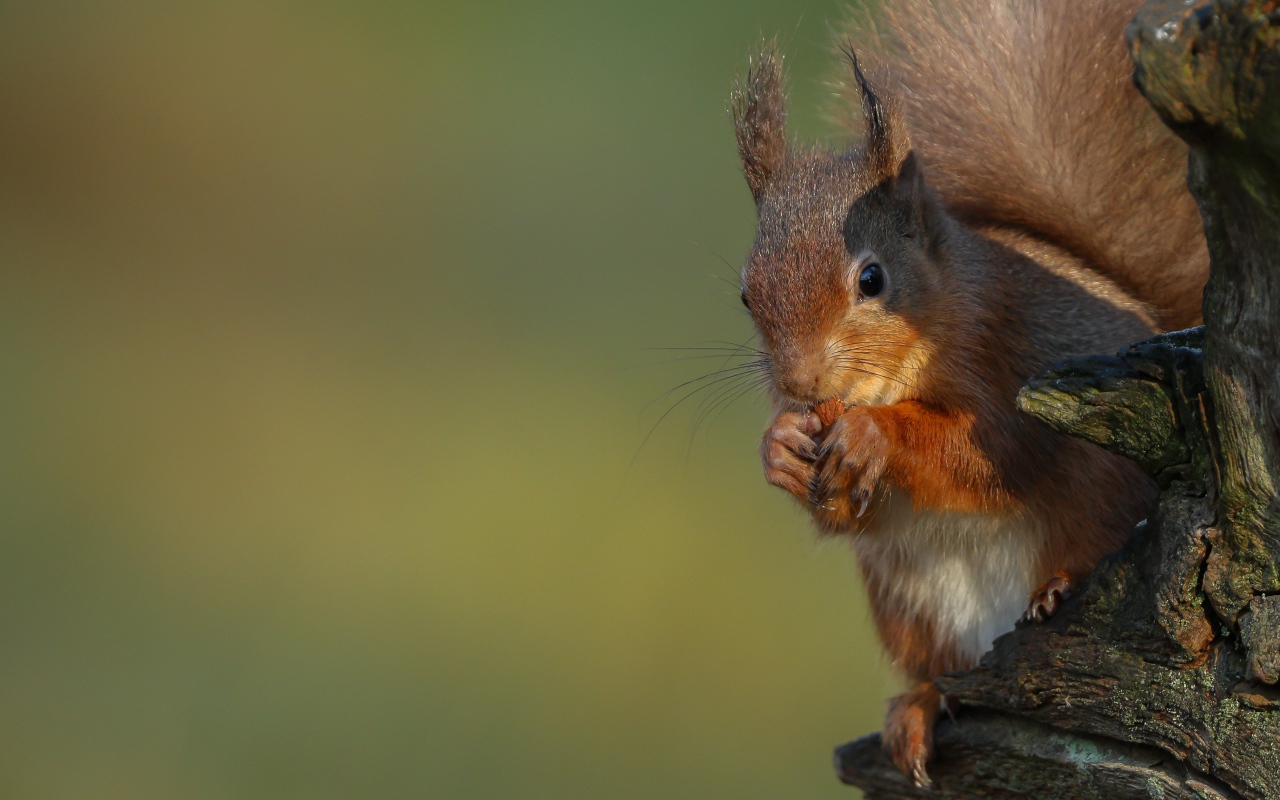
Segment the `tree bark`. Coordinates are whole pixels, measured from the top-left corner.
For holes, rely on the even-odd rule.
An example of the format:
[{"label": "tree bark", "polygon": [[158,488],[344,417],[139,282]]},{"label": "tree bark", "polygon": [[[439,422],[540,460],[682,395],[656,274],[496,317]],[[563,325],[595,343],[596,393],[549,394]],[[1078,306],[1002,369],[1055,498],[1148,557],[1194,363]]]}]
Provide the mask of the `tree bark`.
[{"label": "tree bark", "polygon": [[1032,379],[1019,395],[1019,407],[1055,428],[1128,456],[1154,477],[1162,489],[1156,513],[1136,529],[1124,550],[1101,563],[1080,594],[1047,623],[1020,627],[998,640],[976,669],[939,678],[939,688],[962,705],[958,717],[939,724],[933,789],[914,789],[884,757],[876,734],[842,746],[836,754],[840,779],[863,788],[868,798],[1280,798],[1280,452],[1280,8],[1280,0],[1150,0],[1127,30],[1137,85],[1164,121],[1190,145],[1188,184],[1202,211],[1212,267],[1204,302],[1205,327],[1158,337],[1111,356],[1097,356],[1060,363]]}]

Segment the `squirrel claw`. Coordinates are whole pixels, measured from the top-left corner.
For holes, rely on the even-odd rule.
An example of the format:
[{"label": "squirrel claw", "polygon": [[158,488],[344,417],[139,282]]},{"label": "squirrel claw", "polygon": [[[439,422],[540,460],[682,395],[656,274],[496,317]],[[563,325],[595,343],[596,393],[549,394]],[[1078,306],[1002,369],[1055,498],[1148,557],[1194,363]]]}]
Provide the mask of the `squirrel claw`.
[{"label": "squirrel claw", "polygon": [[933,728],[943,700],[942,696],[931,683],[921,683],[908,692],[892,699],[885,723],[882,742],[887,754],[901,773],[916,787],[923,788],[933,785],[926,766],[933,753]]},{"label": "squirrel claw", "polygon": [[863,487],[854,490],[851,494],[851,498],[853,503],[859,507],[855,517],[861,518],[867,510],[871,499],[871,493],[867,488]]},{"label": "squirrel claw", "polygon": [[911,780],[914,785],[918,788],[930,788],[933,782],[922,764],[916,764],[912,769]]},{"label": "squirrel claw", "polygon": [[807,500],[809,504],[820,508],[824,503],[824,499],[820,496],[817,476],[815,475],[809,482],[808,487]]},{"label": "squirrel claw", "polygon": [[830,501],[835,493],[828,476],[820,473],[814,476],[810,484],[810,500],[813,505],[823,508],[830,508]]},{"label": "squirrel claw", "polygon": [[1060,604],[1071,597],[1073,588],[1069,578],[1064,572],[1057,572],[1031,596],[1028,609],[1023,616],[1023,620],[1038,623],[1046,621],[1053,616]]}]

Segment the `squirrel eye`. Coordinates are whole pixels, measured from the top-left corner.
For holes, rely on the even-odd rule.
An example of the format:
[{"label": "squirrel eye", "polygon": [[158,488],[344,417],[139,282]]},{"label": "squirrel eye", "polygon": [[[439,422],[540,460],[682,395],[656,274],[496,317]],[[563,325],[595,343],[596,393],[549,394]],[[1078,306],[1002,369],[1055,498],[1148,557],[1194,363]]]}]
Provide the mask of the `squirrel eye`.
[{"label": "squirrel eye", "polygon": [[883,291],[885,284],[884,271],[878,263],[870,262],[861,269],[858,278],[858,289],[862,298],[867,299],[878,296]]},{"label": "squirrel eye", "polygon": [[744,288],[741,293],[741,299],[744,306],[750,313],[751,307]]}]

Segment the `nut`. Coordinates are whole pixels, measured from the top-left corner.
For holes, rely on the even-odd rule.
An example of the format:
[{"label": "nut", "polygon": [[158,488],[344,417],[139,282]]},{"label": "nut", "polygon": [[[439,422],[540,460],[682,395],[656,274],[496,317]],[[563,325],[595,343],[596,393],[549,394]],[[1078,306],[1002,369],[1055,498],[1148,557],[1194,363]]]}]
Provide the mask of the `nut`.
[{"label": "nut", "polygon": [[835,422],[835,420],[845,412],[846,407],[842,400],[837,397],[832,397],[812,407],[812,411],[817,415],[824,428],[828,427]]}]

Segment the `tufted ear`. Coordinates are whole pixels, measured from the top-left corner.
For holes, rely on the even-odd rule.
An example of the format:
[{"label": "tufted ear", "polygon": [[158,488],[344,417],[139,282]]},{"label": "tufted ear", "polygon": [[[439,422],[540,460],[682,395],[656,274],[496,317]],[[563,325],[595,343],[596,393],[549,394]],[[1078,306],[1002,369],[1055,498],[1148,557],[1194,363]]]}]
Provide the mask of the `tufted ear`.
[{"label": "tufted ear", "polygon": [[844,52],[850,64],[860,95],[866,129],[865,156],[868,166],[878,177],[886,179],[894,178],[913,149],[898,104],[891,98],[878,93],[864,73],[857,52],[850,46],[846,46]]},{"label": "tufted ear", "polygon": [[786,114],[781,57],[777,54],[776,43],[771,42],[763,46],[760,53],[749,65],[747,76],[736,79],[732,99],[732,108],[738,148],[745,176],[753,196],[758,203],[770,181],[776,176],[786,158],[787,148],[785,125]]}]

